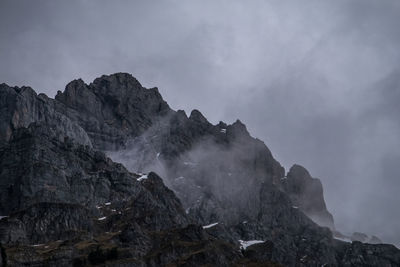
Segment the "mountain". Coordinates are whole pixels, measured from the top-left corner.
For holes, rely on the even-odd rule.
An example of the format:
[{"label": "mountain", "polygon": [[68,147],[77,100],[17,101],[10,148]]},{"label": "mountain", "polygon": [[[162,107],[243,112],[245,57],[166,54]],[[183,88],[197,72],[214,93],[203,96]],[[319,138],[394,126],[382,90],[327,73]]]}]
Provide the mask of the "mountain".
[{"label": "mountain", "polygon": [[242,122],[238,120],[230,125],[223,122],[213,125],[196,109],[188,117],[184,111],[171,109],[161,96],[157,88],[145,89],[131,74],[117,73],[98,78],[88,85],[79,79],[71,82],[52,99],[27,87],[21,88],[0,84],[0,213],[1,263],[12,266],[41,265],[82,266],[93,264],[103,264],[111,266],[158,266],[162,265],[273,266],[400,266],[400,251],[392,245],[384,244],[373,245],[355,241],[351,243],[333,239],[334,221],[325,204],[321,182],[311,176],[303,166],[295,165],[286,173],[263,142],[251,136]]},{"label": "mountain", "polygon": [[313,178],[305,168],[299,165],[295,164],[290,169],[285,178],[281,180],[283,190],[287,193],[294,205],[298,207],[309,217],[320,225],[326,226],[333,230],[335,229],[333,217],[328,211],[324,200],[322,184],[319,179]]}]

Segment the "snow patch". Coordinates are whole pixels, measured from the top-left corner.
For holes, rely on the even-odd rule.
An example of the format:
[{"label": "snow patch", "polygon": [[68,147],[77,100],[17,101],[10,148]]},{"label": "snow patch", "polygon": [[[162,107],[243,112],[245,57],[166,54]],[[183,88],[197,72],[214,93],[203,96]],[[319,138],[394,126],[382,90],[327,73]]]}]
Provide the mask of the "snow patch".
[{"label": "snow patch", "polygon": [[146,174],[142,174],[138,179],[137,177],[137,181],[141,181],[147,179],[148,177],[148,175]]},{"label": "snow patch", "polygon": [[297,209],[298,209],[298,206],[292,206],[292,208]]},{"label": "snow patch", "polygon": [[219,131],[222,133],[226,133],[226,129],[224,128]]},{"label": "snow patch", "polygon": [[240,248],[245,250],[248,247],[255,244],[263,243],[266,241],[258,240],[247,240],[249,241],[238,240],[240,244]]},{"label": "snow patch", "polygon": [[7,218],[9,216],[0,216],[0,220],[4,219],[2,218]]},{"label": "snow patch", "polygon": [[218,225],[218,222],[215,223],[204,226],[203,225],[203,229],[207,229],[215,226]]},{"label": "snow patch", "polygon": [[160,155],[160,152],[158,152],[156,156],[158,159]]},{"label": "snow patch", "polygon": [[97,219],[100,221],[104,220],[108,217],[102,217]]},{"label": "snow patch", "polygon": [[106,202],[104,205],[108,206],[111,205],[111,202]]}]

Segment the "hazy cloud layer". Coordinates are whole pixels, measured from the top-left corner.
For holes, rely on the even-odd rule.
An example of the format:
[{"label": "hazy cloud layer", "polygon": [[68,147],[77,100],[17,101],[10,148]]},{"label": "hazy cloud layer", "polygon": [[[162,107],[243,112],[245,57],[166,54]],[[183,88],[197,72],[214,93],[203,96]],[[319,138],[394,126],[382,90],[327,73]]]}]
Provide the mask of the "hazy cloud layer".
[{"label": "hazy cloud layer", "polygon": [[400,197],[397,192],[400,187],[400,107],[400,1],[392,0],[272,1],[27,1],[2,0],[0,6],[0,81],[13,85],[30,85],[36,90],[52,96],[70,80],[81,77],[88,83],[100,75],[122,71],[131,73],[147,87],[158,86],[165,99],[174,109],[200,109],[214,124],[220,120],[231,122],[238,118],[245,122],[253,135],[265,141],[279,161],[287,168],[295,162],[302,164],[315,176],[320,177],[325,187],[327,205],[335,217],[338,228],[347,231],[357,230],[380,236],[391,242],[400,242]]}]

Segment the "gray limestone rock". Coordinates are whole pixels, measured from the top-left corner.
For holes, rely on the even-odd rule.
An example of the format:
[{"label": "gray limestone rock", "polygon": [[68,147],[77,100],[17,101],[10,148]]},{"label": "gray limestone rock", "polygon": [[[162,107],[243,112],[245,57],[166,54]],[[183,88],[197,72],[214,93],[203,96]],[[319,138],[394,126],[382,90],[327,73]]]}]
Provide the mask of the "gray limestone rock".
[{"label": "gray limestone rock", "polygon": [[169,114],[171,111],[168,105],[162,98],[157,88],[146,89],[133,77],[129,74],[125,73],[118,73],[108,76],[105,75],[94,80],[94,82],[88,85],[84,83],[81,79],[70,82],[66,87],[63,93],[59,91],[55,98],[57,101],[57,110],[74,120],[87,132],[91,139],[95,148],[105,150],[123,148],[129,138],[138,137],[157,120]]},{"label": "gray limestone rock", "polygon": [[293,165],[287,174],[287,176],[280,180],[284,190],[288,195],[292,201],[293,205],[297,207],[313,220],[320,225],[328,227],[333,230],[335,230],[333,216],[329,212],[326,207],[323,194],[323,188],[319,179],[313,178],[305,168],[299,165]]},{"label": "gray limestone rock", "polygon": [[86,145],[91,146],[91,142],[86,132],[76,123],[70,120],[67,116],[55,111],[54,106],[54,101],[43,94],[37,95],[35,91],[29,87],[10,87],[5,84],[0,84],[0,141],[5,142],[9,141],[15,131],[23,127],[28,127],[31,123],[38,122],[42,122],[44,123],[54,130],[60,132],[61,138],[66,137],[74,139],[77,142]]},{"label": "gray limestone rock", "polygon": [[[212,124],[197,110],[193,110],[189,117],[182,111],[173,112],[162,98],[157,88],[145,89],[130,74],[119,73],[98,78],[88,85],[81,80],[73,81],[53,99],[37,94],[29,87],[18,88],[0,84],[0,215],[9,216],[0,220],[1,260],[13,266],[36,265],[83,266],[91,264],[103,264],[107,266],[212,265],[225,266],[261,264],[275,267],[274,262],[288,266],[400,266],[399,250],[392,246],[342,242],[333,238],[330,230],[313,222],[333,228],[333,217],[326,209],[321,182],[313,177],[302,166],[294,165],[285,178],[285,171],[263,142],[251,136],[242,122]],[[261,240],[265,242],[241,250],[239,241]],[[125,165],[113,162],[104,152],[114,160]],[[200,227],[217,223],[211,227]]]}]

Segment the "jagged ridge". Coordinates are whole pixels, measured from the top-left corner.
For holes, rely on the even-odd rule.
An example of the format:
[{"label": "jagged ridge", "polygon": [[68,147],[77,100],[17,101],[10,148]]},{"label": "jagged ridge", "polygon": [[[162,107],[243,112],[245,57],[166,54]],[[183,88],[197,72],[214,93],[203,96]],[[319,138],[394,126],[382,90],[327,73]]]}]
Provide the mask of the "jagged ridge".
[{"label": "jagged ridge", "polygon": [[[79,241],[69,241],[62,248],[58,246],[50,253],[57,263],[69,263],[74,259],[86,264],[96,246],[107,252],[108,260],[129,259],[129,265],[156,265],[174,262],[198,265],[213,262],[223,266],[241,262],[273,261],[288,265],[356,265],[377,264],[393,266],[399,263],[399,252],[393,246],[382,245],[378,248],[356,243],[350,244],[334,240],[329,230],[318,226],[304,214],[326,217],[328,223],[333,223],[324,203],[321,184],[298,166],[292,167],[285,180],[285,171],[272,155],[264,143],[251,137],[242,123],[212,125],[195,109],[188,118],[183,111],[172,111],[156,89],[145,89],[129,74],[120,73],[101,77],[87,86],[81,79],[71,82],[63,93],[59,92],[54,100],[35,93],[29,88],[12,88],[1,84],[1,110],[7,111],[1,117],[0,124],[2,132],[0,190],[5,198],[2,213],[20,209],[19,213],[2,220],[2,242],[8,246],[5,253],[15,249],[12,240],[6,238],[16,233],[16,224],[26,229],[25,236],[32,231],[29,214],[43,210],[58,216],[75,205],[88,210],[88,214],[107,215],[104,220],[91,219],[72,225],[70,238],[78,237]],[[92,147],[105,151],[117,161],[123,161],[131,171],[146,171],[155,170],[163,176],[165,183],[174,190],[188,213],[184,213],[181,205],[172,192],[165,188],[160,180],[153,178],[137,183],[134,175],[101,156],[100,167]],[[238,240],[260,239],[268,242],[264,246],[259,244],[253,253],[238,253]],[[37,256],[37,250],[29,258],[24,253],[9,255],[8,261],[18,264],[36,261],[43,262],[47,260]],[[136,206],[138,198],[134,201],[124,199],[132,191],[149,192],[142,202],[144,210]],[[101,234],[101,230],[116,233],[104,244],[90,238]],[[47,235],[48,230],[43,230],[42,239],[20,239],[26,244],[38,240],[53,242],[57,235]],[[194,227],[184,228],[190,222],[205,224],[219,222],[216,226],[204,229]],[[121,207],[131,209],[135,217],[118,216]],[[95,207],[107,199],[114,203],[111,209],[103,205],[101,211]],[[167,239],[157,237],[173,235],[173,246],[163,247]],[[78,186],[73,190],[61,189],[89,181],[89,186]],[[143,217],[138,227],[134,224],[124,224],[129,217],[134,222]],[[203,250],[205,244],[214,244],[215,251]],[[81,242],[88,242],[93,245],[79,251]],[[193,252],[192,245],[204,253],[200,258]],[[150,207],[158,207],[155,213],[144,215]],[[113,243],[119,257],[110,250],[109,242]],[[8,190],[11,184],[26,190]],[[352,252],[355,248],[365,256],[361,258]],[[121,247],[128,247],[130,252],[122,255]],[[130,243],[139,236],[140,246]],[[54,168],[42,167],[36,172],[35,164]],[[58,177],[57,184],[51,184],[53,177]],[[66,256],[60,252],[66,249],[70,252]],[[63,169],[66,163],[73,171]],[[184,233],[186,240],[184,244],[180,233]],[[108,167],[104,175],[104,161]],[[19,171],[18,166],[29,167]],[[10,199],[16,200],[13,205],[9,203]],[[204,260],[206,254],[212,261]],[[123,243],[114,243],[116,238]],[[171,227],[180,228],[174,232]],[[309,199],[317,199],[316,204]]]}]

